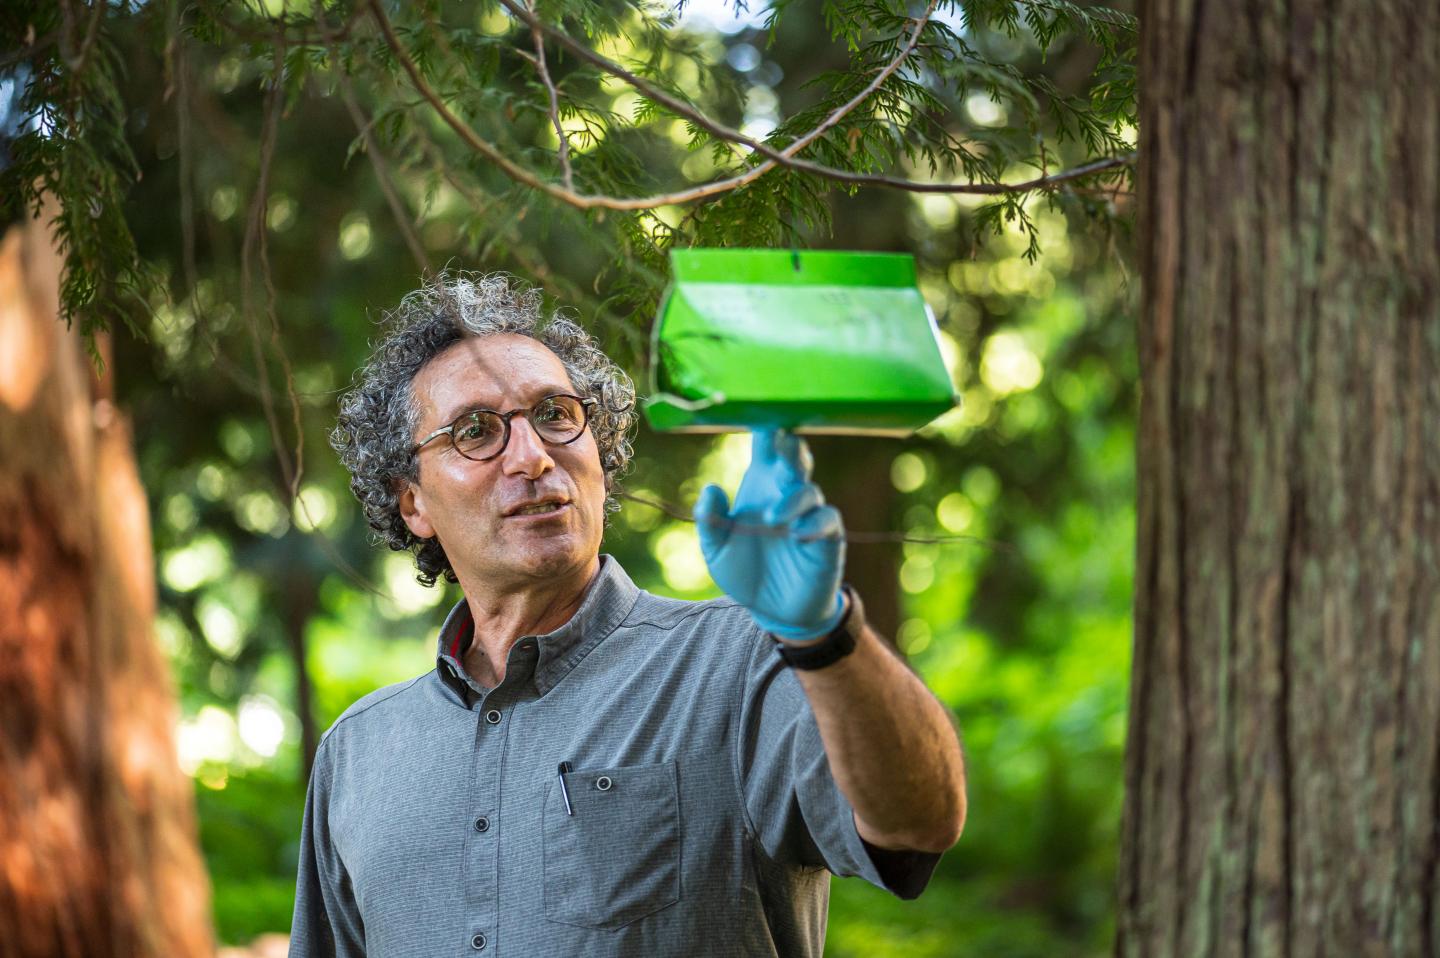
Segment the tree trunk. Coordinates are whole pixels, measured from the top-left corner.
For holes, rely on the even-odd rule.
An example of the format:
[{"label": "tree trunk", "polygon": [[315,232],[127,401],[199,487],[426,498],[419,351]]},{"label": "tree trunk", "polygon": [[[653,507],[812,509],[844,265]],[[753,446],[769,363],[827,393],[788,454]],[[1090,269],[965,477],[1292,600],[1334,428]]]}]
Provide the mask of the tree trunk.
[{"label": "tree trunk", "polygon": [[[830,504],[839,509],[850,531],[881,531],[893,529],[895,493],[889,476],[896,449],[893,441],[818,436],[806,438],[815,459],[815,478]],[[901,617],[898,543],[850,543],[847,548],[845,577],[864,602],[867,622],[893,646]]]},{"label": "tree trunk", "polygon": [[60,258],[40,220],[10,228],[0,245],[0,463],[0,734],[0,958],[55,956],[170,958],[212,954],[208,880],[197,846],[192,787],[177,765],[174,735],[175,705],[167,668],[152,638],[155,592],[148,517],[126,424],[113,405],[107,383],[96,380],[79,338],[56,319]]},{"label": "tree trunk", "polygon": [[1440,7],[1433,3],[1150,0],[1141,10],[1142,387],[1133,685],[1119,892],[1119,955],[1440,955],[1440,829],[1440,320]]}]

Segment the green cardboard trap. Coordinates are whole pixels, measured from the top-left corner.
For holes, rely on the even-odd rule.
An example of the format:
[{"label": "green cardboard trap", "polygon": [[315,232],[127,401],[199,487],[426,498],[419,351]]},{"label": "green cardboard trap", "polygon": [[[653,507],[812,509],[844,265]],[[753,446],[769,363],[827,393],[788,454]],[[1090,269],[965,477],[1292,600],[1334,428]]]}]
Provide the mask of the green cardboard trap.
[{"label": "green cardboard trap", "polygon": [[720,432],[769,427],[812,433],[909,435],[959,402],[941,354],[935,322],[917,288],[914,261],[908,254],[694,248],[671,251],[673,281],[660,307],[652,338],[647,419],[657,431]]}]

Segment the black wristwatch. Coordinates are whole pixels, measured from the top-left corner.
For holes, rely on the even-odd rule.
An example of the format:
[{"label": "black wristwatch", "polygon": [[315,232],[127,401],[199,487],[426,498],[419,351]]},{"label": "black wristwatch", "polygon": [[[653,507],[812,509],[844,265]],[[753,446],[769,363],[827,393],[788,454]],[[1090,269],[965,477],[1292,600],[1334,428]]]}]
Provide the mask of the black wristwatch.
[{"label": "black wristwatch", "polygon": [[863,606],[858,595],[847,583],[841,586],[849,599],[849,607],[837,626],[820,641],[802,646],[791,645],[777,639],[777,652],[790,667],[803,670],[814,670],[824,668],[845,657],[853,651],[864,627],[864,617]]}]

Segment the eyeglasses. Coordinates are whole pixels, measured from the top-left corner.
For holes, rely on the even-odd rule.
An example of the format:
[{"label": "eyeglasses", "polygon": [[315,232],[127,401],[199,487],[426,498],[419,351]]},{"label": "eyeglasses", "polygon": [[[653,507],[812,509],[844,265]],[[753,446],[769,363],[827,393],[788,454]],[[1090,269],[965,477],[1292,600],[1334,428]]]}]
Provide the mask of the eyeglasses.
[{"label": "eyeglasses", "polygon": [[561,445],[571,443],[580,436],[588,422],[589,410],[596,400],[565,394],[556,394],[545,397],[528,409],[516,409],[506,413],[485,409],[475,410],[464,414],[448,425],[436,430],[412,448],[412,455],[441,435],[450,435],[455,450],[466,458],[476,461],[485,461],[500,455],[507,446],[511,433],[511,419],[517,415],[523,415],[537,435],[548,444]]}]

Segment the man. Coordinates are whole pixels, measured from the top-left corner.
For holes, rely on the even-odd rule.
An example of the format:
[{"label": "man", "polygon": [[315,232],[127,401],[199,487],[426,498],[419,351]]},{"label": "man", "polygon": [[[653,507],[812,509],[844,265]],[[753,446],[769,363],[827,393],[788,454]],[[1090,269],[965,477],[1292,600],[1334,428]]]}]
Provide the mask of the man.
[{"label": "man", "polygon": [[559,315],[543,321],[539,292],[515,289],[505,277],[443,274],[404,300],[355,388],[345,396],[334,441],[372,526],[391,547],[414,551],[422,582],[457,581],[465,595],[440,628],[435,671],[362,697],[327,730],[316,756],[304,818],[291,956],[819,956],[823,949],[829,873],[861,876],[906,898],[920,894],[940,854],[958,838],[966,810],[958,738],[942,707],[864,622],[860,599],[841,583],[845,539],[839,516],[810,481],[806,449],[794,435],[761,430],[733,508],[719,488],[706,488],[696,508],[703,553],[726,598],[692,604],[639,591],[612,557],[599,555],[609,490],[630,456],[634,387],[577,325]]}]

